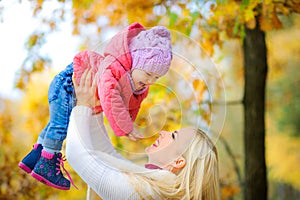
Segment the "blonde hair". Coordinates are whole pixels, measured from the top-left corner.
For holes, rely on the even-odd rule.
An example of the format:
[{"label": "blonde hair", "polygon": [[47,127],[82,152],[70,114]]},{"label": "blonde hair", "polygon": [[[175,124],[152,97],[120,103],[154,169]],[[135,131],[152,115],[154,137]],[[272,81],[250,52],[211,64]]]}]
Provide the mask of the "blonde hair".
[{"label": "blonde hair", "polygon": [[[168,179],[167,177],[163,178],[160,176],[156,177],[148,173],[142,174],[137,174],[133,172],[128,173],[135,188],[142,199],[154,199],[158,197],[162,199],[170,199],[193,200],[219,200],[219,178],[218,159],[217,150],[211,140],[202,130],[198,129],[194,139],[193,140],[190,145],[182,156],[186,159],[186,166],[177,174],[176,178],[172,178]],[[149,191],[145,191],[145,185],[150,185],[153,191],[154,195],[149,194]]]}]

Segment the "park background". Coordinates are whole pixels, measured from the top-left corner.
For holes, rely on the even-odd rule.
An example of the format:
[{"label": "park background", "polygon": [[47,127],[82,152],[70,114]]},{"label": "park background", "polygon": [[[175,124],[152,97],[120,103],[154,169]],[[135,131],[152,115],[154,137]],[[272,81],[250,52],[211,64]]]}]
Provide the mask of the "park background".
[{"label": "park background", "polygon": [[[86,49],[97,49],[115,33],[136,20],[147,27],[158,25],[167,26],[175,36],[173,40],[174,47],[181,47],[185,54],[184,59],[179,56],[175,56],[171,72],[150,90],[150,95],[145,102],[141,111],[152,116],[151,120],[145,115],[139,115],[137,123],[149,136],[149,141],[145,141],[142,147],[124,139],[111,136],[114,145],[126,156],[131,157],[127,152],[140,151],[151,142],[151,134],[159,128],[170,129],[183,125],[191,120],[200,118],[201,126],[210,126],[215,118],[215,107],[226,109],[225,119],[220,121],[221,130],[215,140],[220,159],[220,179],[222,199],[300,199],[300,138],[299,115],[300,72],[298,68],[300,63],[300,1],[265,1],[261,0],[245,1],[179,1],[173,0],[139,1],[96,1],[89,0],[75,1],[45,1],[41,0],[23,1],[10,1],[0,0],[1,72],[0,109],[0,199],[85,199],[86,186],[66,162],[67,167],[80,190],[60,191],[48,187],[36,181],[17,167],[18,162],[29,151],[39,132],[48,121],[47,88],[54,75],[64,68],[78,51]],[[245,119],[247,67],[261,66],[261,62],[253,62],[253,66],[248,66],[247,59],[247,38],[254,30],[263,36],[267,50],[256,49],[261,54],[252,59],[261,61],[265,56],[267,71],[265,88],[257,87],[257,99],[265,100],[263,110],[263,126],[247,124]],[[208,70],[212,63],[220,74],[211,74],[207,71],[207,77],[191,76],[196,66]],[[250,143],[250,148],[260,149],[262,153],[252,157],[245,145]],[[23,10],[28,10],[30,24],[24,24]],[[249,174],[249,170],[264,169],[265,165],[266,172]],[[190,88],[190,93],[178,94],[181,88]],[[214,94],[211,94],[210,86],[215,88]],[[177,101],[183,95],[191,96]],[[21,61],[15,62],[22,52]],[[169,88],[180,88],[170,92]],[[249,169],[247,165],[259,167]],[[140,158],[132,157],[138,163]],[[263,78],[258,73],[257,80]],[[130,148],[123,152],[124,146]],[[209,56],[211,63],[206,63]],[[252,81],[257,82],[255,75]],[[162,106],[165,112],[160,112]]]}]

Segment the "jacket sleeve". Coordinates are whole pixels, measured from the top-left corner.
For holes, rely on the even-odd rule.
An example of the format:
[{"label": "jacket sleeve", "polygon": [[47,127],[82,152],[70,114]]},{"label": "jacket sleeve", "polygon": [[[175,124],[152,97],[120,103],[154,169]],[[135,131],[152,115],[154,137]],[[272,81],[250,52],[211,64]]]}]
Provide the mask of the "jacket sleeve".
[{"label": "jacket sleeve", "polygon": [[100,64],[103,59],[103,56],[93,51],[85,50],[86,51],[82,51],[75,55],[75,56],[73,59],[73,66],[76,82],[79,83],[80,81],[80,79],[83,73],[86,69],[92,69],[92,74],[94,78],[98,70]]},{"label": "jacket sleeve", "polygon": [[130,114],[128,110],[128,106],[126,106],[121,93],[121,87],[118,81],[115,77],[111,70],[112,69],[107,68],[103,73],[100,79],[98,86],[98,92],[100,99],[100,103],[113,131],[116,136],[125,136],[133,130],[133,122],[131,118]]},{"label": "jacket sleeve", "polygon": [[147,89],[144,93],[140,95],[139,104],[140,104],[138,107],[139,108],[134,109],[130,112],[132,120],[133,121],[135,121],[137,116],[140,109],[140,105],[141,105],[142,101],[147,97],[149,89]]}]

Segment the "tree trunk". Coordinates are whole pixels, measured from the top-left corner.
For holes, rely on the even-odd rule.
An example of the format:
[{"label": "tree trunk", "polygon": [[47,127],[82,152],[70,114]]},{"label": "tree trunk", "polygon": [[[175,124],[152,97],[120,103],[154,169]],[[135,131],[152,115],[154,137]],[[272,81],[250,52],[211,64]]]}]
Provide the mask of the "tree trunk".
[{"label": "tree trunk", "polygon": [[266,174],[265,151],[265,91],[267,71],[267,61],[266,57],[267,52],[265,40],[265,33],[259,29],[258,25],[254,30],[246,29],[246,36],[243,43],[245,68],[244,76],[245,80],[244,107],[244,117],[245,121],[244,128],[245,158],[245,200],[260,200],[267,199],[267,179]]}]

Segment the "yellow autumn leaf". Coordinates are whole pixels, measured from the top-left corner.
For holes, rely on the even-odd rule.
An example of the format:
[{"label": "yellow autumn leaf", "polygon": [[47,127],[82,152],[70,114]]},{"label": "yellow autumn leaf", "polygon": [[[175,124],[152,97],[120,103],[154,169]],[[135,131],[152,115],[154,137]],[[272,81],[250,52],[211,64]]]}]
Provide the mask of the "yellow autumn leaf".
[{"label": "yellow autumn leaf", "polygon": [[252,0],[248,2],[250,3],[249,4],[247,8],[252,10],[258,6],[260,3],[261,5],[261,0]]},{"label": "yellow autumn leaf", "polygon": [[291,13],[289,12],[291,12],[289,8],[285,7],[283,4],[278,4],[276,7],[277,10],[284,15],[287,15]]},{"label": "yellow autumn leaf", "polygon": [[268,5],[272,4],[273,2],[273,0],[263,0],[263,4]]},{"label": "yellow autumn leaf", "polygon": [[265,31],[269,31],[273,29],[273,25],[271,21],[266,17],[265,16],[261,16],[259,19],[259,22],[261,30]]},{"label": "yellow autumn leaf", "polygon": [[254,29],[256,26],[256,20],[254,17],[253,19],[246,22],[246,27],[250,29]]},{"label": "yellow autumn leaf", "polygon": [[247,22],[253,20],[255,18],[255,14],[253,10],[249,8],[245,10],[244,13],[244,18],[245,22]]},{"label": "yellow autumn leaf", "polygon": [[281,181],[293,185],[293,187],[300,189],[300,171],[295,169],[299,166],[300,162],[300,154],[299,150],[300,144],[300,138],[293,138],[286,134],[269,134],[266,139],[267,153],[267,164],[269,171],[269,177],[278,181]]},{"label": "yellow autumn leaf", "polygon": [[[207,52],[207,55],[212,56],[214,52],[213,44],[208,40],[207,40],[203,42],[202,41],[201,45],[205,51],[206,54]],[[203,54],[204,56],[204,52],[203,50]]]},{"label": "yellow autumn leaf", "polygon": [[227,186],[222,187],[221,191],[222,199],[227,199],[234,196],[236,194],[240,192],[240,188],[236,187],[238,186],[229,185]]},{"label": "yellow autumn leaf", "polygon": [[274,7],[272,14],[272,23],[274,28],[278,29],[282,28],[282,24],[278,17],[276,12],[276,8]]}]

